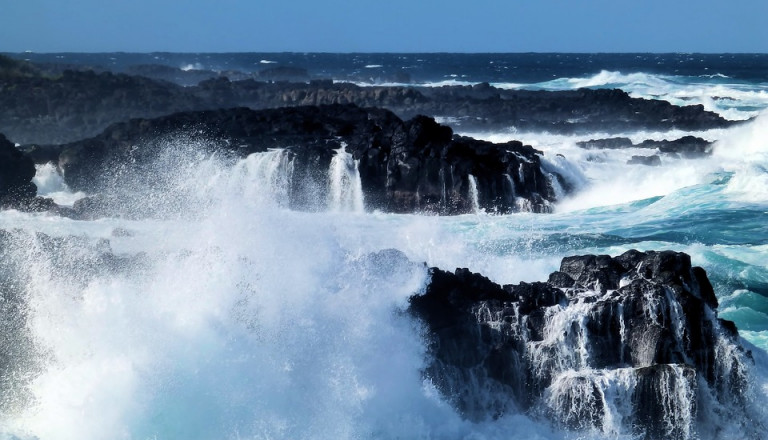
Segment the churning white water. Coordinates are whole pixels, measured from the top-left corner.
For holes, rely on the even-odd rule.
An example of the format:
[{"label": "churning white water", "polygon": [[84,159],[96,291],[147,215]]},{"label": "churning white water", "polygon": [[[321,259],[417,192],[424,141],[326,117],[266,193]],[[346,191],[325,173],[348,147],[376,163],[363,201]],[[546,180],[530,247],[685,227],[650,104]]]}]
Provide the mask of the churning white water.
[{"label": "churning white water", "polygon": [[[445,217],[381,214],[349,215],[363,209],[357,166],[345,150],[338,150],[328,171],[328,212],[288,211],[283,201],[292,196],[292,155],[281,149],[250,156],[233,164],[203,159],[159,188],[141,187],[129,203],[154,203],[187,214],[157,219],[80,221],[8,211],[0,213],[1,228],[14,231],[6,238],[3,260],[23,299],[25,326],[31,342],[26,367],[12,373],[20,388],[0,393],[0,438],[53,440],[144,439],[498,439],[631,438],[620,430],[632,387],[625,371],[594,372],[587,379],[600,385],[601,397],[590,393],[584,372],[575,372],[590,354],[582,349],[558,354],[562,374],[546,393],[553,410],[561,410],[564,399],[587,401],[599,397],[606,406],[602,431],[568,434],[532,416],[511,413],[472,422],[459,415],[421,372],[426,363],[422,328],[404,313],[408,297],[423,290],[428,272],[422,262],[447,269],[466,266],[501,283],[542,280],[569,254],[672,247],[689,253],[713,275],[731,270],[761,279],[765,252],[759,243],[696,240],[675,242],[657,231],[714,232],[696,219],[678,226],[685,213],[712,215],[714,208],[730,214],[734,204],[765,189],[739,182],[740,163],[758,179],[762,151],[759,124],[754,132],[733,130],[736,141],[723,140],[714,159],[680,164],[681,180],[663,191],[659,182],[634,173],[621,157],[605,156],[603,162],[576,160],[589,152],[566,148],[565,159],[547,153],[549,166],[581,176],[584,193],[570,208],[552,215],[518,214],[506,216],[472,215]],[[704,439],[738,435],[740,430],[717,418],[718,408],[697,408],[712,413],[719,431],[705,432],[691,426],[690,410],[678,404],[663,422]],[[754,346],[757,403],[766,401],[765,354]],[[662,198],[654,203],[596,209],[600,188],[607,194],[603,204],[630,202],[649,193]],[[563,333],[553,330],[533,353],[558,353]],[[47,169],[39,170],[42,194],[54,194],[61,187],[45,183]],[[710,184],[714,166],[732,175],[729,181]],[[579,316],[551,314],[565,328],[579,323]],[[753,144],[749,161],[733,150]],[[668,379],[683,384],[681,371],[672,369]],[[678,402],[690,391],[683,386],[670,401]],[[749,337],[758,342],[765,332],[756,327]],[[650,191],[631,190],[644,182],[655,187]],[[663,166],[651,176],[665,180]],[[55,244],[37,232],[62,239]],[[562,413],[563,421],[577,413]]]},{"label": "churning white water", "polygon": [[48,197],[52,198],[57,204],[71,206],[77,199],[82,198],[85,194],[81,192],[74,193],[70,191],[63,178],[59,173],[55,165],[51,163],[41,165],[37,165],[37,169],[35,177],[33,181],[37,187],[40,194],[44,194]]},{"label": "churning white water", "polygon": [[284,149],[275,149],[264,153],[253,154],[236,164],[228,182],[227,190],[236,194],[240,193],[244,199],[254,201],[258,203],[286,207],[291,199],[291,185],[293,178],[293,159],[289,151]]},{"label": "churning white water", "polygon": [[[424,284],[425,270],[395,252],[372,256],[341,244],[347,231],[344,218],[265,209],[275,200],[263,197],[261,205],[248,198],[273,187],[282,192],[281,171],[270,166],[282,152],[272,152],[244,159],[223,178],[208,163],[196,172],[196,182],[184,182],[218,197],[202,219],[164,221],[98,221],[83,229],[80,222],[51,218],[47,233],[63,236],[86,234],[83,242],[73,239],[51,252],[32,230],[17,231],[13,239],[23,244],[12,258],[20,260],[29,282],[25,289],[29,328],[39,352],[39,369],[27,372],[32,404],[2,414],[0,429],[20,438],[76,439],[347,438],[403,435],[440,429],[436,420],[450,417],[450,410],[425,391],[418,369],[423,361],[423,347],[415,324],[398,312],[408,298]],[[139,249],[144,253],[112,270],[91,264],[105,248],[98,240],[109,237],[115,253],[129,255]],[[59,264],[61,257],[86,263]],[[209,191],[214,181],[223,191]]]}]

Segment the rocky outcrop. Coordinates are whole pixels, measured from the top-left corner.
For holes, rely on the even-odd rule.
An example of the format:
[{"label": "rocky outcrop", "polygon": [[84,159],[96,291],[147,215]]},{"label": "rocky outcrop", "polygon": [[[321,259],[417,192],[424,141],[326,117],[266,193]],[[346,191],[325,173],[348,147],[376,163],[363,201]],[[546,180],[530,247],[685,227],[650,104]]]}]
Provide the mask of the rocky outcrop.
[{"label": "rocky outcrop", "polygon": [[586,149],[619,149],[631,147],[634,145],[630,138],[623,137],[611,137],[613,138],[596,139],[592,139],[588,141],[583,141],[577,142],[577,146]]},{"label": "rocky outcrop", "polygon": [[[611,149],[634,148],[641,148],[655,150],[662,154],[672,157],[681,158],[700,158],[711,154],[713,143],[702,138],[688,135],[674,140],[647,140],[637,144],[633,144],[629,138],[621,137],[601,139],[594,139],[587,141],[578,142],[577,146],[587,149]],[[642,163],[642,159],[637,159],[632,163]],[[655,159],[647,159],[653,161],[655,165]]]},{"label": "rocky outcrop", "polygon": [[[543,416],[566,428],[581,431],[636,435],[646,439],[699,439],[700,430],[721,426],[727,421],[742,423],[744,438],[755,438],[761,428],[754,425],[749,386],[750,353],[741,348],[734,324],[717,318],[717,298],[703,268],[691,266],[690,257],[683,253],[629,251],[617,257],[590,255],[564,258],[559,271],[551,274],[547,282],[500,286],[463,268],[451,273],[431,268],[431,280],[424,293],[411,298],[409,311],[426,325],[432,359],[423,374],[469,419],[482,419],[516,411]],[[620,406],[611,396],[632,403]],[[714,413],[723,419],[710,420]]]},{"label": "rocky outcrop", "polygon": [[132,75],[140,76],[157,80],[171,82],[184,86],[193,86],[203,81],[220,76],[215,72],[199,69],[185,69],[157,64],[137,64],[128,66],[125,73]]},{"label": "rocky outcrop", "polygon": [[489,85],[428,87],[360,87],[352,84],[327,81],[316,81],[305,84],[286,84],[251,81],[239,81],[225,85],[228,92],[237,99],[237,104],[257,108],[292,105],[312,105],[352,103],[362,106],[386,107],[405,119],[419,114],[450,118],[452,124],[465,130],[506,128],[513,126],[519,129],[567,133],[580,133],[593,131],[622,132],[639,129],[668,130],[673,128],[692,130],[729,126],[729,122],[713,112],[705,111],[702,105],[679,107],[665,101],[634,98],[622,90],[584,89],[569,91],[540,91],[499,89]]},{"label": "rocky outcrop", "polygon": [[633,155],[627,162],[627,164],[634,165],[659,166],[661,165],[661,159],[658,155],[644,156],[637,155]]},{"label": "rocky outcrop", "polygon": [[[33,180],[36,174],[35,161],[32,157],[19,149],[0,132],[0,209],[13,209],[26,212],[49,212],[55,214],[73,214],[70,209],[59,206],[50,198],[37,196],[37,187]],[[50,147],[52,154],[57,161],[60,148],[56,146]]]},{"label": "rocky outcrop", "polygon": [[639,148],[657,149],[660,153],[682,158],[700,158],[711,154],[713,142],[708,141],[699,137],[689,135],[672,141],[666,140],[659,141],[647,140],[638,145]]},{"label": "rocky outcrop", "polygon": [[47,211],[54,211],[58,209],[51,199],[36,197],[37,187],[32,181],[36,173],[34,161],[15,147],[4,135],[0,133],[0,209],[13,209],[36,212]]},{"label": "rocky outcrop", "polygon": [[5,207],[16,205],[22,200],[35,197],[37,189],[32,180],[35,175],[35,166],[32,160],[16,149],[15,145],[0,134],[0,205]]},{"label": "rocky outcrop", "polygon": [[254,109],[310,105],[355,104],[362,107],[383,107],[406,119],[421,115],[448,118],[452,125],[467,131],[510,128],[564,133],[601,132],[626,132],[632,130],[667,130],[671,129],[700,130],[729,126],[730,122],[700,106],[679,107],[664,101],[633,98],[621,90],[532,91],[499,89],[486,84],[471,86],[422,87],[382,86],[362,87],[348,83],[335,83],[329,80],[289,83],[281,80],[303,78],[301,69],[282,67],[257,73],[257,78],[231,82],[226,76],[227,72],[187,72],[165,67],[139,66],[137,71],[159,77],[178,75],[190,77],[210,78],[193,87],[182,87],[174,83],[121,74],[68,71],[57,77],[26,77],[0,78],[0,130],[21,143],[53,144],[73,141],[96,135],[112,123],[138,117],[149,118],[186,110],[204,110],[244,106]]},{"label": "rocky outcrop", "polygon": [[423,116],[404,121],[391,112],[380,109],[365,109],[352,105],[334,105],[287,108],[256,111],[244,108],[214,111],[180,113],[156,119],[137,119],[114,125],[96,137],[62,146],[57,164],[71,190],[105,194],[115,187],[131,189],[131,183],[152,181],[155,162],[161,154],[193,144],[202,145],[197,151],[185,150],[182,155],[225,153],[235,158],[276,148],[284,150],[288,157],[276,158],[290,164],[291,172],[290,206],[299,209],[314,209],[310,188],[327,187],[331,162],[338,154],[350,154],[350,171],[359,173],[367,209],[391,212],[428,212],[444,214],[466,213],[478,209],[496,212],[526,211],[547,212],[555,197],[551,179],[563,180],[559,176],[542,171],[540,157],[542,153],[518,142],[495,144],[464,137],[456,137],[450,128]]}]

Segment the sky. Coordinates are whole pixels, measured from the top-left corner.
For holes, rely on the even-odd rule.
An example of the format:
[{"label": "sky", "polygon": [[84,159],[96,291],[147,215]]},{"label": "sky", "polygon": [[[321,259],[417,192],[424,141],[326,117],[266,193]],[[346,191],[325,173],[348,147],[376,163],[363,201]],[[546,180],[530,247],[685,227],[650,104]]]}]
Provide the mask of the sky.
[{"label": "sky", "polygon": [[169,51],[174,52],[763,52],[768,52],[768,0],[442,0],[79,0],[0,0],[0,52],[110,52],[114,51],[137,52]]}]

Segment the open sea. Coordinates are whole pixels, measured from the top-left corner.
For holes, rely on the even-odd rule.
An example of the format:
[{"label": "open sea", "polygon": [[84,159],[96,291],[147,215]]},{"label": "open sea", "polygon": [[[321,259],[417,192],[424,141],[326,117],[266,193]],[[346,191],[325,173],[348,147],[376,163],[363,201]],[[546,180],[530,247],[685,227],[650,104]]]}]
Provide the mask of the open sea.
[{"label": "open sea", "polygon": [[[389,214],[365,210],[365,194],[347,183],[356,177],[331,172],[326,212],[295,212],[284,207],[279,154],[259,153],[233,166],[208,157],[176,169],[157,168],[169,176],[163,188],[136,188],[140,196],[174,213],[162,219],[134,220],[119,218],[79,221],[43,214],[0,211],[0,228],[11,232],[15,245],[3,257],[21,266],[28,297],[27,320],[36,354],[0,396],[0,439],[80,440],[157,439],[632,439],[620,420],[598,432],[565,433],[530,414],[507,414],[478,422],[464,420],[421,375],[427,348],[420,326],[403,313],[409,296],[424,290],[427,268],[395,260],[372,266],[365,257],[373,252],[394,247],[414,262],[449,270],[464,266],[499,283],[545,280],[565,256],[590,253],[617,255],[629,249],[682,251],[706,270],[720,302],[719,317],[734,321],[754,357],[755,406],[768,405],[768,168],[768,54],[27,54],[29,60],[104,66],[119,71],[132,64],[154,63],[189,69],[257,71],[273,64],[306,68],[311,76],[365,84],[389,83],[403,71],[419,87],[487,82],[502,88],[544,90],[620,88],[633,96],[707,108],[743,125],[700,132],[599,132],[575,136],[517,130],[513,125],[494,132],[459,132],[467,136],[499,142],[516,139],[543,151],[544,166],[565,176],[577,189],[557,203],[552,214],[475,214],[449,217]],[[647,149],[588,150],[577,147],[579,141],[624,135],[634,141],[675,139],[692,134],[715,142],[712,155],[698,160],[662,156],[661,166],[627,165],[627,159]],[[35,181],[41,194],[68,205],[84,195],[70,192],[53,166],[40,166]],[[121,256],[140,256],[134,270],[115,271],[98,264],[68,263],[95,260],[105,245]],[[690,439],[740,439],[725,420],[720,431],[694,431]],[[51,251],[37,232],[56,237],[77,236]]]}]

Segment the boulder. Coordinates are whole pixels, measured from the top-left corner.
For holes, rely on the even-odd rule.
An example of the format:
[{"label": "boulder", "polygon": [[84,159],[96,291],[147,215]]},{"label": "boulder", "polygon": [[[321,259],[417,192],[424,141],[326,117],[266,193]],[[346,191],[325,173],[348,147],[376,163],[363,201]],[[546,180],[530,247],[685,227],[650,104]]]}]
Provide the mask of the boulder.
[{"label": "boulder", "polygon": [[630,251],[616,257],[589,255],[564,258],[559,271],[552,274],[547,282],[501,286],[463,268],[451,273],[432,267],[431,280],[424,293],[410,297],[409,312],[425,324],[431,359],[423,373],[464,416],[474,421],[518,411],[545,417],[569,430],[619,433],[646,439],[697,439],[696,428],[711,422],[698,408],[717,411],[725,421],[743,423],[745,437],[759,427],[751,426],[754,413],[749,382],[750,354],[741,345],[732,323],[717,318],[717,300],[703,268],[692,267],[689,255],[675,252]]}]

